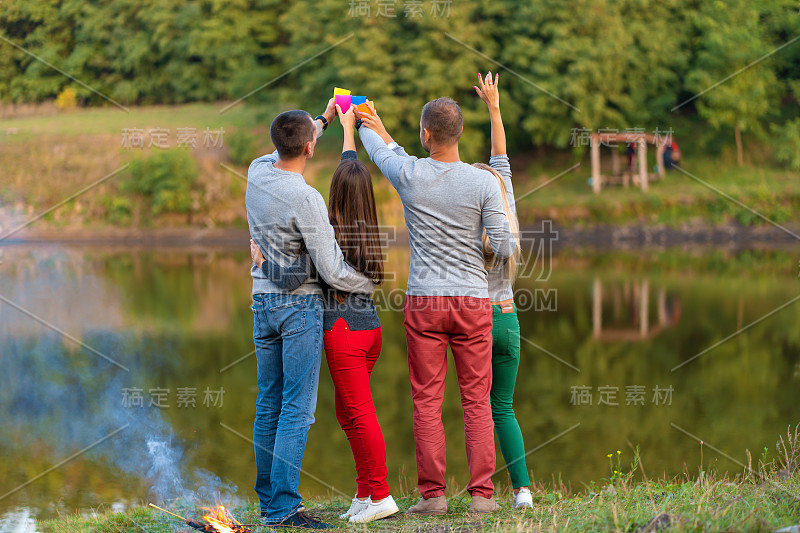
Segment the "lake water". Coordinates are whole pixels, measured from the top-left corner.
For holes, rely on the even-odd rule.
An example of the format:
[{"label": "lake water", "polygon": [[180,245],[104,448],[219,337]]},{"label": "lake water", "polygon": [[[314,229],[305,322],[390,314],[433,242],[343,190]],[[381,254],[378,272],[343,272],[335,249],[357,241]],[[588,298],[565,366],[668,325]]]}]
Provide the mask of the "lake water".
[{"label": "lake water", "polygon": [[[0,249],[0,531],[33,531],[32,520],[78,511],[121,509],[145,501],[159,489],[163,494],[238,489],[238,494],[253,500],[254,464],[251,439],[256,389],[250,302],[249,257],[245,248],[128,249],[123,247],[16,245]],[[703,468],[740,473],[748,451],[773,458],[776,438],[800,420],[800,312],[797,250],[670,249],[598,250],[561,248],[549,263],[530,268],[517,285],[523,343],[515,403],[534,479],[549,484],[559,479],[577,491],[610,475],[607,454],[620,452],[625,470],[638,446],[647,477],[698,472],[703,439]],[[401,306],[409,252],[400,247],[389,250],[389,270],[399,273],[381,298],[384,349],[373,376],[373,391],[388,450],[390,484],[394,493],[413,489],[416,482],[410,393]],[[316,422],[311,429],[301,477],[301,492],[308,497],[355,492],[353,464],[347,442],[334,417],[332,383],[323,362]],[[461,409],[452,364],[443,409],[448,445],[448,477],[452,486],[461,489],[467,480]],[[507,487],[507,475],[499,471],[494,482]]]}]

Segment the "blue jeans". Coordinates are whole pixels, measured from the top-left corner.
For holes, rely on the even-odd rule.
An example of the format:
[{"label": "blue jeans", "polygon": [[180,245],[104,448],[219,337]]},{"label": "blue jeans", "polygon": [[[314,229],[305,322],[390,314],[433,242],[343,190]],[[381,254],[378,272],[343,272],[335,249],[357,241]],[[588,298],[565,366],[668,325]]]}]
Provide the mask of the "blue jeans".
[{"label": "blue jeans", "polygon": [[254,431],[255,453],[257,473],[255,489],[260,501],[261,514],[269,522],[279,522],[295,514],[301,503],[301,497],[298,491],[302,460],[307,440],[307,433],[314,420],[317,398],[323,337],[322,329],[323,303],[319,295],[257,294],[253,296],[254,336],[257,361],[258,390]]}]

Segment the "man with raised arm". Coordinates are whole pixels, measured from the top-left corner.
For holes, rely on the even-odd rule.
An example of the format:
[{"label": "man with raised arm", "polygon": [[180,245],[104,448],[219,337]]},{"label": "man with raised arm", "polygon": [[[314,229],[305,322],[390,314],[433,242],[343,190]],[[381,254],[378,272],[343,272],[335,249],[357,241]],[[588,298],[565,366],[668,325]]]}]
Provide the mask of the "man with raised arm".
[{"label": "man with raised arm", "polygon": [[[254,436],[257,477],[255,486],[260,502],[262,522],[269,525],[315,529],[331,528],[301,512],[301,497],[298,490],[301,465],[310,425],[314,422],[323,339],[323,305],[319,283],[311,276],[291,293],[270,279],[254,264],[251,270],[253,281],[254,338],[256,351],[258,388]],[[313,120],[305,111],[295,110],[282,113],[273,120],[269,134],[277,151],[253,161],[249,167],[246,197],[247,216],[251,236],[264,255],[277,265],[288,266],[303,250],[307,251],[320,277],[331,286],[345,292],[371,294],[374,288],[373,283],[346,263],[335,238],[323,197],[302,178],[308,160],[313,156],[317,138],[335,117],[334,102],[332,98],[324,113]]]},{"label": "man with raised arm", "polygon": [[423,107],[420,123],[420,141],[430,157],[418,159],[399,149],[370,105],[371,114],[358,114],[363,123],[359,130],[361,139],[370,157],[397,191],[402,201],[410,245],[410,269],[405,306],[405,322],[414,412],[414,431],[420,501],[407,512],[417,514],[444,514],[447,510],[445,493],[446,448],[441,413],[447,367],[446,350],[449,343],[454,357],[464,415],[467,456],[470,472],[468,490],[472,497],[470,509],[474,512],[491,512],[497,509],[491,477],[495,467],[494,429],[490,404],[492,348],[492,316],[482,244],[482,233],[485,228],[493,252],[500,258],[510,257],[517,246],[504,211],[499,185],[493,175],[460,161],[458,144],[463,128],[462,113],[457,103],[449,98],[437,98]]}]

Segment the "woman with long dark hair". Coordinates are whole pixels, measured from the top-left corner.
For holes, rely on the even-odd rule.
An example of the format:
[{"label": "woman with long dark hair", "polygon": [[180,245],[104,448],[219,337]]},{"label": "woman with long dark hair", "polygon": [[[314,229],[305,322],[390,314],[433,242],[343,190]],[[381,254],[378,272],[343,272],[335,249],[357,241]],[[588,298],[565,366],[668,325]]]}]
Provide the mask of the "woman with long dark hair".
[{"label": "woman with long dark hair", "polygon": [[[324,310],[323,321],[325,354],[335,388],[335,409],[337,418],[348,439],[355,460],[358,490],[349,509],[339,517],[357,523],[374,521],[397,513],[398,509],[388,489],[385,442],[377,418],[370,387],[370,376],[381,351],[382,339],[379,316],[369,295],[340,292],[324,286]],[[383,254],[378,231],[377,216],[371,177],[366,165],[356,158],[354,134],[356,121],[351,107],[346,114],[337,106],[344,133],[343,151],[340,162],[331,180],[329,200],[329,218],[339,245],[346,261],[378,285],[384,281]],[[253,260],[271,280],[287,290],[294,290],[311,274],[312,268],[307,254],[302,254],[289,268],[282,268],[265,259],[256,244],[251,239],[251,253]]]}]

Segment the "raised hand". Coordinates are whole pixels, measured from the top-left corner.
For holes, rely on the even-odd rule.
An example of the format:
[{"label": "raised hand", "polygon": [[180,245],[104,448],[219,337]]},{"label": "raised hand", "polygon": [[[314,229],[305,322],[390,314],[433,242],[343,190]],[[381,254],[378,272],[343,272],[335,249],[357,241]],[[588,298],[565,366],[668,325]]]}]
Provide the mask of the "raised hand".
[{"label": "raised hand", "polygon": [[491,123],[491,155],[506,154],[506,139],[499,104],[499,93],[498,89],[499,73],[495,75],[494,81],[490,70],[485,77],[478,73],[479,86],[473,86],[479,96],[487,105],[489,112]]},{"label": "raised hand", "polygon": [[335,108],[343,128],[343,146],[342,151],[344,152],[352,150],[356,150],[355,143],[355,124],[356,120],[354,112],[355,107],[351,105],[346,113],[343,113],[341,107],[336,103]]},{"label": "raised hand", "polygon": [[473,86],[479,96],[487,105],[491,109],[499,109],[499,93],[498,89],[499,77],[499,73],[496,73],[493,81],[491,71],[489,71],[485,77],[478,73],[479,86]]},{"label": "raised hand", "polygon": [[336,115],[337,114],[344,129],[354,129],[355,127],[356,118],[354,113],[355,107],[351,105],[346,113],[343,113],[341,107],[337,104],[335,104]]},{"label": "raised hand", "polygon": [[360,113],[356,108],[355,112],[358,119],[359,118],[366,127],[374,131],[388,144],[394,141],[393,140],[386,130],[381,120],[374,107],[370,103],[366,103],[371,113]]},{"label": "raised hand", "polygon": [[328,102],[325,111],[321,114],[325,117],[330,125],[336,117],[335,98],[332,97]]}]

